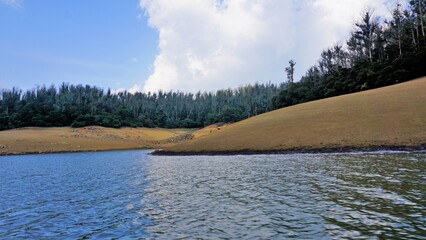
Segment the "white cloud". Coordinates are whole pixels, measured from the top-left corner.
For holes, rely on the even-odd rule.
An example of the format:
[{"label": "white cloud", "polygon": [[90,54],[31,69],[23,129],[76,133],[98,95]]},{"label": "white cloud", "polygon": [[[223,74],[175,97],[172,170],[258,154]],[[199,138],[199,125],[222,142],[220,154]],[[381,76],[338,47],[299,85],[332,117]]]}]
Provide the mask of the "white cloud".
[{"label": "white cloud", "polygon": [[23,5],[23,1],[21,0],[1,0],[2,3],[11,7],[16,8],[21,8]]},{"label": "white cloud", "polygon": [[113,95],[114,94],[117,94],[121,92],[126,92],[126,91],[133,94],[138,92],[142,92],[142,88],[141,85],[136,84],[131,87],[132,88],[127,89],[123,87],[118,88],[111,91]]},{"label": "white cloud", "polygon": [[142,92],[142,87],[140,85],[136,84],[134,86],[129,89],[128,88],[128,92],[132,93],[133,94],[137,92]]},{"label": "white cloud", "polygon": [[281,82],[285,80],[284,69],[290,59],[297,61],[296,72],[299,76],[317,61],[321,51],[339,41],[344,41],[352,28],[354,21],[366,7],[376,8],[375,13],[379,15],[388,14],[388,10],[383,0],[309,0],[303,1],[285,0],[182,0],[178,1],[160,0],[141,0],[140,5],[146,12],[149,25],[159,32],[159,52],[153,65],[153,72],[145,82],[143,87],[143,91],[171,90],[195,91],[202,90],[213,90],[230,87],[235,87],[246,83],[263,82]]},{"label": "white cloud", "polygon": [[116,88],[118,89],[114,89],[110,92],[113,94],[117,94],[121,92],[125,92],[127,90],[124,88]]}]

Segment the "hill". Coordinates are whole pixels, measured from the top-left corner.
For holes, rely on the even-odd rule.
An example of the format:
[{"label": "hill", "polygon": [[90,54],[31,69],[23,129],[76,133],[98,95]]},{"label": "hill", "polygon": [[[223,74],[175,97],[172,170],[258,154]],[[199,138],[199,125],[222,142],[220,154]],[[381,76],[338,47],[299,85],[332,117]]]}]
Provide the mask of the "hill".
[{"label": "hill", "polygon": [[356,149],[420,148],[426,146],[426,77],[387,87],[315,101],[284,108],[256,116],[228,126],[220,130],[168,148],[157,153],[161,154],[215,154],[236,153],[305,151],[330,151]]},{"label": "hill", "polygon": [[68,152],[95,151],[126,149],[149,149],[166,147],[171,145],[178,141],[184,140],[187,135],[191,134],[194,130],[186,129],[160,129],[138,128],[124,128],[118,129],[93,126],[81,128],[56,127],[58,128],[23,128],[11,130],[0,131],[0,155],[39,153]]}]

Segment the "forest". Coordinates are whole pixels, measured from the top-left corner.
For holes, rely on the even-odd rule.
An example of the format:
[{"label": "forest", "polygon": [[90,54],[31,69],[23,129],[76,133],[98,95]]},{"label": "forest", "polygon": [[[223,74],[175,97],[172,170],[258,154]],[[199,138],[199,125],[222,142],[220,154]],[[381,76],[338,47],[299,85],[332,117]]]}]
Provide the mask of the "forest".
[{"label": "forest", "polygon": [[93,125],[118,128],[126,126],[131,127],[196,128],[220,122],[236,122],[274,109],[314,100],[381,87],[405,81],[426,75],[426,52],[425,19],[426,3],[422,0],[409,0],[406,5],[397,4],[393,10],[391,19],[383,19],[374,15],[374,10],[366,10],[355,24],[352,32],[344,44],[336,44],[322,52],[316,65],[311,67],[299,81],[294,82],[294,71],[297,61],[291,60],[283,73],[287,73],[287,81],[279,85],[270,83],[265,84],[259,83],[242,86],[236,89],[227,89],[210,92],[187,93],[181,92],[132,93],[126,92],[112,93],[111,89],[105,90],[94,86],[63,83],[59,86],[43,86],[25,91],[16,88],[0,90],[0,130],[31,126],[43,127],[64,126],[79,127]]},{"label": "forest", "polygon": [[273,84],[259,84],[249,85],[235,89],[219,90],[215,93],[201,92],[195,93],[172,92],[144,93],[138,92],[134,94],[127,92],[120,92],[115,94],[93,86],[73,85],[62,83],[58,90],[55,86],[42,87],[24,92],[15,88],[1,91],[0,110],[0,130],[29,126],[47,127],[61,126],[81,127],[91,125],[119,128],[125,126],[134,127],[194,128],[200,127],[219,122],[235,122],[271,110],[271,97],[278,94],[282,88]]},{"label": "forest", "polygon": [[402,82],[426,75],[426,53],[425,20],[426,0],[409,0],[404,7],[400,2],[392,11],[392,19],[382,19],[374,15],[374,10],[366,10],[355,24],[353,30],[345,44],[337,44],[323,51],[316,65],[311,67],[299,81],[293,83],[293,73],[295,64],[293,60],[289,62],[289,66],[285,69],[288,79],[286,87],[279,95],[273,97],[272,104],[275,109],[309,101],[356,92],[385,86]]}]

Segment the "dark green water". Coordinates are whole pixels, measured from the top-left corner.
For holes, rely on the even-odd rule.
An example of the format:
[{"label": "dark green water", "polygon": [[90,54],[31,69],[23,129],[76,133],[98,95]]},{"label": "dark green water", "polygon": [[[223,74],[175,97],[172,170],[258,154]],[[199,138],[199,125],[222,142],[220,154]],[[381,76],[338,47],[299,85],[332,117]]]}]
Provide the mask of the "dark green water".
[{"label": "dark green water", "polygon": [[174,239],[178,238],[225,239],[384,239],[426,239],[426,153],[372,154],[318,154],[172,157],[150,156],[147,151],[123,151],[118,152],[58,154],[0,157],[0,239],[44,239],[61,238],[76,239],[147,238]]}]

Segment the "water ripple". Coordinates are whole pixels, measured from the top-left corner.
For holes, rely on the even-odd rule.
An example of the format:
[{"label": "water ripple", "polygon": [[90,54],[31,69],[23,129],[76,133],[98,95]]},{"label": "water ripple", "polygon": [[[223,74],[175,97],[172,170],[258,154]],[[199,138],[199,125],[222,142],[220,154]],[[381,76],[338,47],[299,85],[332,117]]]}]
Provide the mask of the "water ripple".
[{"label": "water ripple", "polygon": [[184,237],[198,238],[277,239],[289,238],[306,239],[337,239],[348,238],[371,239],[377,238],[422,239],[425,235],[424,229],[425,205],[424,195],[426,184],[421,180],[426,171],[426,163],[424,155],[391,154],[319,155],[298,155],[194,157],[151,157],[151,166],[148,172],[149,182],[145,197],[159,204],[152,216],[148,211],[148,216],[153,219],[154,225],[147,228],[148,232],[161,239]]},{"label": "water ripple", "polygon": [[425,239],[426,233],[426,157],[425,153],[411,154],[406,153],[390,154],[304,154],[284,155],[161,157],[147,155],[147,151],[124,151],[120,152],[66,154],[8,157],[0,157],[0,239],[121,239],[307,239]]}]

